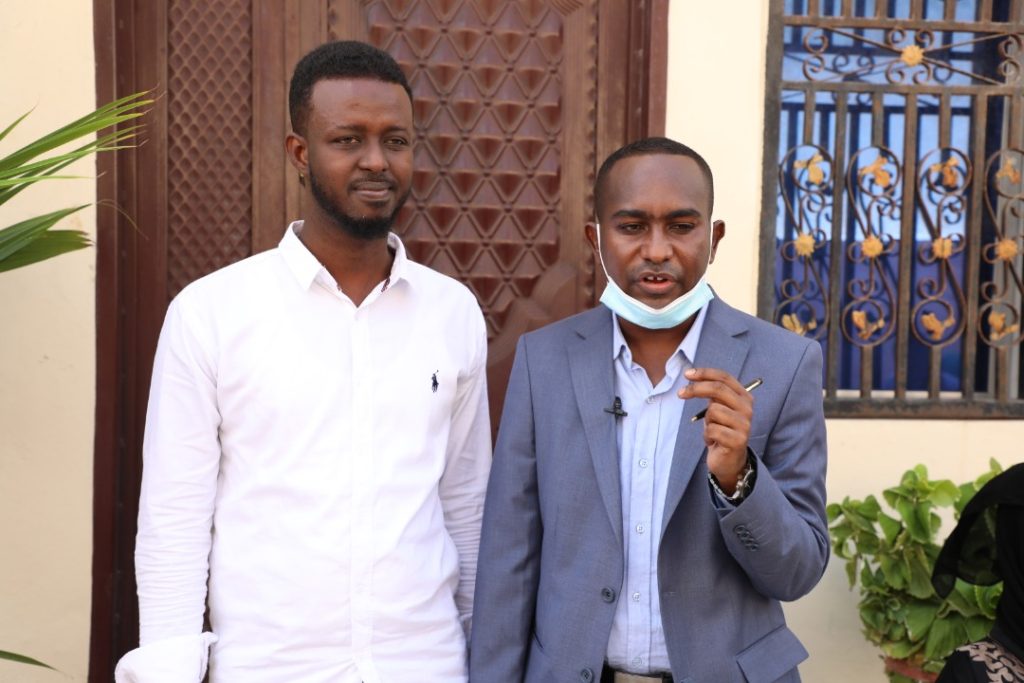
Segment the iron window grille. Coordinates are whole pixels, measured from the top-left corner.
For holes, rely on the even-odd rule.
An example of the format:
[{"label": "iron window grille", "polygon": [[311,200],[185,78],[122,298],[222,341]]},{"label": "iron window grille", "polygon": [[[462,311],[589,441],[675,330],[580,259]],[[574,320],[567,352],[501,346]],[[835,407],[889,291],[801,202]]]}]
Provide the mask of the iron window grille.
[{"label": "iron window grille", "polygon": [[823,345],[826,413],[831,416],[965,418],[1024,417],[1024,373],[1021,366],[1024,227],[1024,4],[1021,0],[772,0],[767,73],[759,315]]}]

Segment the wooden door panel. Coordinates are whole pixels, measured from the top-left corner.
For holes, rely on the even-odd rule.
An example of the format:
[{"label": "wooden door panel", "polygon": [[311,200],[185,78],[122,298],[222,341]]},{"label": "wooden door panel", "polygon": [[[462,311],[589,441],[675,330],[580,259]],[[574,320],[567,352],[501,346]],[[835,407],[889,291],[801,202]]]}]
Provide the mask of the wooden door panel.
[{"label": "wooden door panel", "polygon": [[474,292],[484,312],[490,341],[489,368],[493,424],[497,423],[515,343],[521,332],[591,306],[593,299],[593,268],[582,238],[582,227],[589,210],[589,185],[595,163],[594,141],[597,121],[596,0],[505,2],[481,0],[439,0],[432,2],[331,0],[328,4],[328,37],[366,40],[391,53],[406,72],[413,90],[416,133],[413,193],[397,227],[414,259],[464,282]]}]

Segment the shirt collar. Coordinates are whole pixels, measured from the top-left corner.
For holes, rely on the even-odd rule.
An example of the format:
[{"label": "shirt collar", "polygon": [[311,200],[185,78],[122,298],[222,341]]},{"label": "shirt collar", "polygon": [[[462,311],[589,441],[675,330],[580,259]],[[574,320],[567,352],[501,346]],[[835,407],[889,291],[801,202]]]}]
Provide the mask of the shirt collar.
[{"label": "shirt collar", "polygon": [[[304,221],[298,220],[290,224],[279,244],[278,248],[286,264],[301,287],[308,290],[317,279],[325,277],[333,284],[333,279],[324,267],[309,250],[298,236]],[[403,243],[395,233],[391,232],[388,236],[388,246],[395,251],[395,255],[390,274],[387,281],[387,288],[391,287],[401,280],[409,281],[410,270],[408,256]]]},{"label": "shirt collar", "polygon": [[[694,361],[708,307],[706,304],[697,314],[691,327],[677,348],[692,365]],[[632,361],[632,355],[621,329],[618,316],[613,311],[613,337],[612,341],[613,361],[623,356]]]}]

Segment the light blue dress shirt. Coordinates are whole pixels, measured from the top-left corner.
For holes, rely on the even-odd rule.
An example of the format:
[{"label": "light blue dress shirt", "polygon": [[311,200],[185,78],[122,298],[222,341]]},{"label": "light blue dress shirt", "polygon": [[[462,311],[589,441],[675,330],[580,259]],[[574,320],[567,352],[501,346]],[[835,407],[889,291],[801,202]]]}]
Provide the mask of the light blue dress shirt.
[{"label": "light blue dress shirt", "polygon": [[622,333],[617,316],[613,315],[613,364],[615,371],[615,391],[627,415],[616,420],[622,502],[625,575],[613,622],[607,650],[607,661],[612,668],[639,674],[671,671],[661,618],[657,571],[657,561],[664,506],[675,444],[684,406],[677,392],[689,383],[682,372],[692,366],[706,314],[705,306],[698,314],[693,325],[665,366],[665,375],[657,386],[653,386],[645,370],[635,362]]}]

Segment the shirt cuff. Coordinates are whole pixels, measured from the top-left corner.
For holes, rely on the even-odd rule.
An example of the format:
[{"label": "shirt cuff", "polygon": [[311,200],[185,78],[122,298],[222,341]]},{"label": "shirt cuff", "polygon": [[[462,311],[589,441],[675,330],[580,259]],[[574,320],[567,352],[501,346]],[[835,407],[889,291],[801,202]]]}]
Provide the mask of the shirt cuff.
[{"label": "shirt cuff", "polygon": [[156,641],[130,651],[121,658],[116,667],[114,677],[115,683],[200,683],[206,673],[210,646],[217,641],[217,636],[209,631],[198,635],[180,636]]}]

